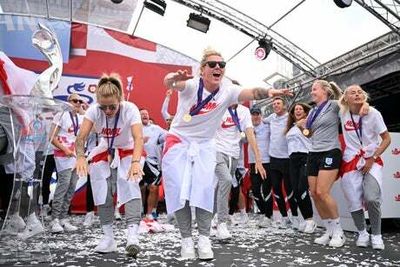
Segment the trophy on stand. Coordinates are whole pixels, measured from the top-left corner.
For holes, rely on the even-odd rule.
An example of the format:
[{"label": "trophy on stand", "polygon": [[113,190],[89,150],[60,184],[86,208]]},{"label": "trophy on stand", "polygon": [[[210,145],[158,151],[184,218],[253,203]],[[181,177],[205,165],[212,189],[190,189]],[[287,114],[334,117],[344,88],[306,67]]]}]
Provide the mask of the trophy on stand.
[{"label": "trophy on stand", "polygon": [[50,66],[38,77],[29,95],[6,95],[0,96],[0,126],[10,132],[8,136],[8,144],[12,157],[12,162],[0,162],[3,166],[7,175],[13,175],[13,187],[5,219],[1,226],[0,239],[0,264],[7,264],[18,262],[50,262],[52,258],[44,224],[44,217],[40,216],[42,207],[42,187],[44,163],[47,158],[42,153],[51,146],[50,141],[51,134],[46,125],[51,125],[51,118],[54,113],[69,111],[71,107],[68,103],[54,99],[52,93],[59,83],[62,72],[62,59],[61,50],[55,34],[45,26],[39,23],[39,29],[33,33],[32,42],[48,60]]}]

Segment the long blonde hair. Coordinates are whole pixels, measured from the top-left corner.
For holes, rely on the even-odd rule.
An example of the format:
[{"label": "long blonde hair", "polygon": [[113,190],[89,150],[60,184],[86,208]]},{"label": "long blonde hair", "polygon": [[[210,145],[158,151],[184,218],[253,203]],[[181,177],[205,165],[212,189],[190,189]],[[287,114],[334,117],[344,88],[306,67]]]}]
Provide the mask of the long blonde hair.
[{"label": "long blonde hair", "polygon": [[111,73],[110,75],[104,74],[103,75],[100,79],[96,90],[96,95],[97,99],[104,97],[111,97],[116,96],[119,101],[123,101],[124,99],[124,95],[122,87],[122,83],[119,75],[115,73]]},{"label": "long blonde hair", "polygon": [[367,101],[369,98],[369,96],[367,92],[362,89],[360,85],[353,84],[353,85],[348,86],[345,90],[343,94],[339,100],[340,108],[342,113],[344,113],[349,110],[349,105],[347,101],[347,95],[350,90],[354,88],[357,90],[361,90],[364,97],[364,101]]},{"label": "long blonde hair", "polygon": [[327,92],[328,96],[329,99],[333,99],[338,100],[342,95],[342,91],[338,85],[334,82],[329,82],[325,80],[317,80],[313,83],[315,84],[315,83],[319,84],[322,88],[324,90]]}]

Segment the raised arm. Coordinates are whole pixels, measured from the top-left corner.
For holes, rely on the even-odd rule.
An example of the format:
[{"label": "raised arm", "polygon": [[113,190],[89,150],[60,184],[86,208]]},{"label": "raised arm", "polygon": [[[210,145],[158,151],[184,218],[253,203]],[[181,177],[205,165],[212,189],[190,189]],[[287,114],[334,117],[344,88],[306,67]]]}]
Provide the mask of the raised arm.
[{"label": "raised arm", "polygon": [[166,96],[163,102],[161,110],[162,115],[164,119],[165,120],[166,120],[171,117],[171,116],[168,111],[169,101],[170,103],[170,98],[172,93],[172,89],[168,89],[166,93]]},{"label": "raised arm", "polygon": [[258,87],[254,87],[256,88],[243,89],[239,95],[239,102],[243,101],[258,100],[275,97],[276,96],[281,96],[285,95],[292,96],[294,95],[288,90],[290,89],[269,89]]},{"label": "raised arm", "polygon": [[179,70],[176,72],[169,73],[165,76],[164,81],[164,85],[169,89],[174,89],[180,91],[182,91],[185,87],[185,82],[188,80],[193,78],[193,75],[190,74],[189,75],[187,70]]}]

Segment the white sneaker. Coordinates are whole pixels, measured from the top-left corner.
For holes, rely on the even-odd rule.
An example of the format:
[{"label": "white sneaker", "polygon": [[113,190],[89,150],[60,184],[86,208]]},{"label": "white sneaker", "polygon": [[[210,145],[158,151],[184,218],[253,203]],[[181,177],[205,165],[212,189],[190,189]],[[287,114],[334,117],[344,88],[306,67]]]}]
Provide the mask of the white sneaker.
[{"label": "white sneaker", "polygon": [[371,240],[372,248],[376,250],[384,250],[385,246],[381,235],[371,235]]},{"label": "white sneaker", "polygon": [[226,223],[219,223],[217,227],[217,239],[221,240],[225,240],[233,238],[229,231],[227,227]]},{"label": "white sneaker", "polygon": [[210,237],[202,236],[204,235],[199,235],[198,248],[199,259],[202,260],[210,260],[214,258],[214,254],[212,250],[211,242],[209,238]]},{"label": "white sneaker", "polygon": [[278,227],[282,229],[286,229],[292,226],[292,224],[289,218],[287,217],[283,217],[280,222],[279,226]]},{"label": "white sneaker", "polygon": [[50,223],[51,227],[50,231],[53,233],[60,233],[64,232],[64,228],[61,225],[59,221],[59,219],[55,218],[57,219],[52,219],[54,220]]},{"label": "white sneaker", "polygon": [[272,222],[271,223],[271,219],[263,215],[261,215],[258,221],[257,226],[260,228],[266,228],[270,227]]},{"label": "white sneaker", "polygon": [[46,218],[49,217],[49,214],[51,210],[51,208],[48,204],[44,204],[42,207],[42,208],[40,212],[40,217]]},{"label": "white sneaker", "polygon": [[292,216],[290,220],[291,227],[296,230],[299,230],[300,226],[300,221],[298,217],[299,216]]},{"label": "white sneaker", "polygon": [[108,237],[110,236],[103,235],[99,243],[95,248],[95,251],[99,253],[108,253],[113,252],[117,250],[117,246],[115,241],[113,237]]},{"label": "white sneaker", "polygon": [[114,237],[112,225],[103,225],[102,227],[103,231],[103,235],[99,243],[95,248],[95,251],[99,253],[108,253],[113,252],[117,250],[117,245],[114,239]]},{"label": "white sneaker", "polygon": [[239,223],[236,219],[234,215],[229,215],[230,223],[231,226],[235,226],[239,225]]},{"label": "white sneaker", "polygon": [[18,234],[18,238],[24,240],[44,232],[44,229],[41,223],[36,216],[35,213],[31,213],[33,214],[29,215],[26,225],[26,226],[23,232]]},{"label": "white sneaker", "polygon": [[14,235],[21,231],[22,231],[25,229],[26,225],[22,217],[17,213],[10,215],[5,230],[9,233]]},{"label": "white sneaker", "polygon": [[164,232],[165,230],[158,221],[154,220],[150,223],[149,228],[152,233],[155,233]]},{"label": "white sneaker", "polygon": [[181,258],[184,259],[194,259],[196,258],[194,244],[192,237],[187,237],[189,238],[182,238],[181,243]]},{"label": "white sneaker", "polygon": [[301,221],[299,224],[299,226],[298,231],[303,232],[304,232],[304,231],[306,227],[307,222],[305,221]]},{"label": "white sneaker", "polygon": [[242,225],[244,225],[248,223],[249,222],[249,218],[247,213],[240,213],[239,218],[239,223]]},{"label": "white sneaker", "polygon": [[370,242],[370,236],[368,232],[364,230],[363,232],[359,233],[358,240],[357,238],[356,245],[358,247],[368,247],[368,246]]},{"label": "white sneaker", "polygon": [[93,224],[95,215],[93,211],[92,212],[88,212],[85,217],[83,224],[84,227],[89,227]]},{"label": "white sneaker", "polygon": [[333,233],[332,237],[329,243],[329,246],[339,248],[337,247],[342,247],[344,245],[346,238],[344,234],[343,230],[337,230],[339,231],[335,231],[335,233]]},{"label": "white sneaker", "polygon": [[63,227],[66,232],[71,232],[79,230],[77,229],[79,228],[75,226],[70,223],[68,219],[62,219],[60,222],[61,226]]},{"label": "white sneaker", "polygon": [[137,255],[140,251],[138,235],[138,225],[134,224],[135,225],[129,225],[127,231],[127,244],[125,249],[128,256],[135,258],[137,257]]},{"label": "white sneaker", "polygon": [[322,245],[327,245],[329,244],[331,239],[331,235],[329,231],[328,233],[328,229],[323,235],[319,237],[314,240],[314,243]]},{"label": "white sneaker", "polygon": [[122,220],[122,217],[120,213],[118,208],[116,206],[114,213],[115,220],[119,220],[118,221]]},{"label": "white sneaker", "polygon": [[304,233],[308,233],[309,234],[314,233],[315,230],[317,226],[316,222],[314,220],[310,219],[311,220],[306,220],[305,222],[305,226],[303,231]]}]

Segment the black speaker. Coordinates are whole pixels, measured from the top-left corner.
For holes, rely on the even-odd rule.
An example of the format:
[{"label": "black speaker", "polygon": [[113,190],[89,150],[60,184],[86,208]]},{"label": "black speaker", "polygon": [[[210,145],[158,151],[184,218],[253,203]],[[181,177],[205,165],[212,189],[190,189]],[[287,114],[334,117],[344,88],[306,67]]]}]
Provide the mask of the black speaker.
[{"label": "black speaker", "polygon": [[352,4],[352,0],[334,0],[335,3],[338,7],[343,8],[349,7]]}]

